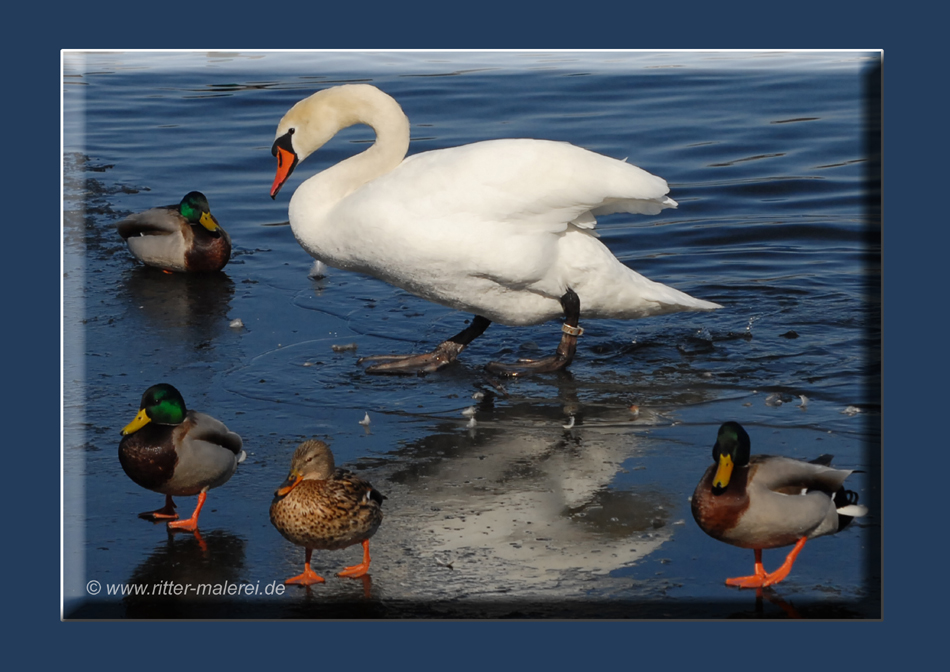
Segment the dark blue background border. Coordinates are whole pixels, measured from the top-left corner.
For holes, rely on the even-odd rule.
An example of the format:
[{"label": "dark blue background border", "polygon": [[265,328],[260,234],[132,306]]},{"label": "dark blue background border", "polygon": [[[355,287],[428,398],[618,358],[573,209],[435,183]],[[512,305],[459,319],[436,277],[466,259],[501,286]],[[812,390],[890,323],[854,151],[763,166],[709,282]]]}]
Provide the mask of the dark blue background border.
[{"label": "dark blue background border", "polygon": [[[943,541],[942,510],[925,500],[943,489],[922,479],[919,472],[943,473],[945,443],[936,441],[933,418],[941,418],[942,348],[947,215],[934,207],[942,192],[934,182],[946,178],[945,132],[937,138],[934,116],[945,117],[945,36],[937,31],[943,20],[906,2],[890,6],[854,3],[840,10],[828,2],[762,3],[622,3],[614,1],[562,4],[533,2],[522,12],[518,3],[353,4],[348,16],[311,1],[298,11],[292,3],[230,4],[202,10],[194,3],[90,5],[7,9],[5,118],[7,163],[4,233],[5,355],[10,372],[4,396],[7,436],[0,442],[7,503],[4,552],[8,641],[26,649],[29,660],[139,669],[208,666],[312,668],[358,665],[398,669],[404,666],[476,669],[499,667],[591,669],[607,664],[623,669],[738,666],[774,668],[848,665],[855,669],[899,655],[923,662],[936,628],[946,631],[938,598],[943,556],[922,553]],[[59,619],[59,396],[60,48],[234,48],[811,48],[884,49],[884,418],[884,463],[885,577],[883,623],[237,623],[61,623]]]}]

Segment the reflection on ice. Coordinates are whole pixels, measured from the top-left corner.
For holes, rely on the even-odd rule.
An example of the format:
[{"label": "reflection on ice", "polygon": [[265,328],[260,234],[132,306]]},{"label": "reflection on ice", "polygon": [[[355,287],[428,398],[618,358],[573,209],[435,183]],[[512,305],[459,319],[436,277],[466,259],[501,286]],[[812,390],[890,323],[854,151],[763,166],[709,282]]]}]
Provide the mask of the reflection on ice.
[{"label": "reflection on ice", "polygon": [[[238,601],[231,597],[214,594],[214,587],[242,584],[246,540],[226,532],[213,531],[203,536],[200,532],[189,534],[169,531],[167,540],[157,545],[129,577],[125,585],[142,587],[145,592],[138,594],[131,593],[122,598],[127,618],[200,618],[202,605],[212,609],[223,603]],[[181,595],[165,588],[182,587],[186,589]],[[204,593],[198,588],[203,586],[209,589]]]},{"label": "reflection on ice", "polygon": [[673,495],[654,488],[641,491],[617,490],[611,486],[624,461],[637,452],[637,439],[627,428],[579,426],[566,433],[560,423],[513,423],[497,421],[479,422],[477,430],[466,433],[450,430],[432,435],[407,448],[390,477],[385,537],[419,557],[389,569],[406,573],[405,581],[416,581],[414,588],[423,598],[479,598],[499,594],[555,598],[580,596],[586,576],[605,574],[640,560],[657,549],[671,537],[669,514]]}]

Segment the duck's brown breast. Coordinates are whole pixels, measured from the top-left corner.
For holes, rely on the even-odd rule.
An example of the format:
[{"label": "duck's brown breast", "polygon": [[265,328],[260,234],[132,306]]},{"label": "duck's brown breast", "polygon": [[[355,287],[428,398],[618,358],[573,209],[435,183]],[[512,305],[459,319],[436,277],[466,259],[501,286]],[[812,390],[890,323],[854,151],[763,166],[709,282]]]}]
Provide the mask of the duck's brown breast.
[{"label": "duck's brown breast", "polygon": [[173,477],[178,458],[172,443],[173,426],[149,424],[130,435],[124,436],[119,445],[119,461],[124,471],[136,484],[148,489],[157,491]]},{"label": "duck's brown breast", "polygon": [[219,235],[216,236],[199,225],[188,227],[193,233],[191,243],[186,246],[185,261],[186,270],[190,272],[208,272],[219,271],[228,263],[231,253],[231,244],[230,237],[222,227],[218,229]]},{"label": "duck's brown breast", "polygon": [[716,465],[712,465],[707,470],[694,492],[691,503],[691,508],[694,518],[701,529],[713,538],[733,543],[729,538],[729,532],[737,526],[744,513],[748,510],[750,503],[746,487],[750,470],[746,468],[738,468],[734,470],[729,486],[721,493],[715,493],[712,484],[716,471]]}]

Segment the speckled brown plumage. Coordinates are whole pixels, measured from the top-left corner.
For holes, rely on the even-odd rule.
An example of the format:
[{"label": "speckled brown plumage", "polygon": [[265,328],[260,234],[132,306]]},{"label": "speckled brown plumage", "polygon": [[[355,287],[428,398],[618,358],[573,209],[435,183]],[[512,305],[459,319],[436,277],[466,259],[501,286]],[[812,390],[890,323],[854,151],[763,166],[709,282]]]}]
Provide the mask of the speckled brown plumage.
[{"label": "speckled brown plumage", "polygon": [[382,497],[370,485],[343,469],[338,469],[330,480],[318,481],[304,481],[284,497],[276,497],[270,508],[271,521],[284,537],[295,544],[316,550],[338,550],[361,542],[373,536],[381,523],[383,515],[381,509]]},{"label": "speckled brown plumage", "polygon": [[[270,508],[270,521],[286,539],[307,549],[307,571],[311,550],[336,550],[367,541],[373,536],[381,524],[383,516],[381,505],[384,497],[368,483],[347,470],[335,468],[332,454],[324,442],[310,440],[300,444],[293,458],[290,475],[285,483],[277,492]],[[368,567],[368,550],[365,562]]]}]

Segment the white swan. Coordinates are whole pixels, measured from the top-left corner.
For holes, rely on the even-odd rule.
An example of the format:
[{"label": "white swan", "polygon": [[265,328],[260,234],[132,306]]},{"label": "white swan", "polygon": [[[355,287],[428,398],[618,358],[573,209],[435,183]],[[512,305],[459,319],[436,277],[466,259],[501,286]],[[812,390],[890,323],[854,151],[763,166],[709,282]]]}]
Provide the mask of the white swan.
[{"label": "white swan", "polygon": [[331,167],[303,182],[290,200],[289,219],[294,235],[307,252],[330,266],[375,276],[418,296],[476,316],[470,326],[425,355],[364,358],[385,361],[366,370],[375,373],[430,372],[448,364],[493,321],[509,325],[533,325],[565,315],[561,345],[553,357],[513,366],[491,363],[490,370],[508,375],[559,369],[570,363],[580,332],[578,318],[612,318],[633,319],[686,310],[711,310],[722,307],[647,279],[621,263],[595,236],[596,215],[620,212],[654,214],[676,205],[664,180],[632,165],[562,142],[528,139],[493,140],[408,156],[410,124],[397,101],[374,86],[358,84],[327,88],[297,103],[279,122],[272,151],[279,162],[271,193],[273,199],[296,166],[345,127],[362,123],[374,128],[377,138],[370,148]]}]

